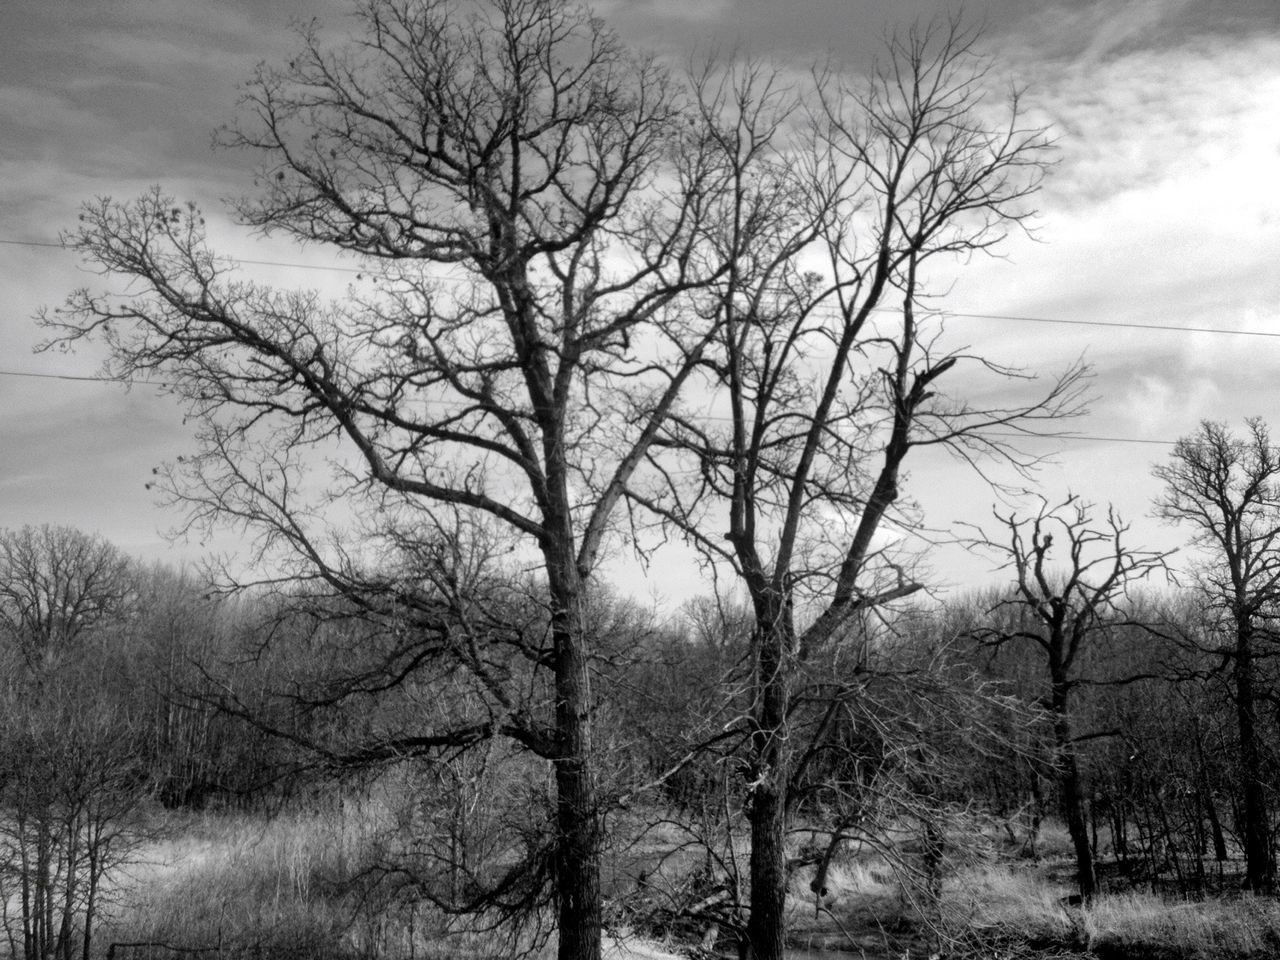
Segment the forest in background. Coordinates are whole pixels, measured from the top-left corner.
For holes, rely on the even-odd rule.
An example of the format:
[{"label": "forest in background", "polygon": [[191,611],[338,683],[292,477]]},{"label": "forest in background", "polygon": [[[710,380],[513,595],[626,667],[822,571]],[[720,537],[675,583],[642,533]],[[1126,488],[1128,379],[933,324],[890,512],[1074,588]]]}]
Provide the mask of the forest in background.
[{"label": "forest in background", "polygon": [[[372,957],[509,955],[545,949],[555,889],[548,848],[555,782],[526,755],[491,735],[465,673],[433,656],[403,670],[402,626],[301,588],[281,595],[222,595],[205,576],[132,561],[103,540],[66,527],[23,528],[0,535],[0,614],[6,682],[0,778],[3,926],[14,957],[101,956],[112,942],[152,957],[197,948],[222,956]],[[1225,606],[1212,595],[1213,567],[1181,587],[1129,582],[1163,558],[1126,552],[1122,526],[1072,501],[1005,527],[1011,579],[940,602],[901,601],[863,618],[798,676],[791,726],[798,758],[786,848],[791,927],[825,948],[983,956],[1012,945],[1084,949],[1092,944],[1071,912],[1182,903],[1219,910],[1251,886],[1268,895],[1273,886],[1278,677],[1264,626],[1255,636],[1254,719],[1261,764],[1252,772],[1240,733],[1239,658]],[[747,936],[751,891],[747,871],[751,615],[748,607],[703,596],[670,613],[600,593],[590,599],[607,931],[687,953],[730,951]],[[1262,956],[1275,945],[1269,899],[1189,933],[1168,920],[1128,934],[1133,955]],[[521,642],[534,643],[548,630],[536,582],[491,582],[477,609],[507,626],[524,610]],[[1265,845],[1260,884],[1248,875],[1250,776],[1263,788]],[[179,885],[147,878],[160,848],[191,859],[198,865]],[[447,745],[417,735],[424,728],[460,730]],[[218,843],[233,850],[202,873],[199,864]],[[1055,611],[1062,609],[1065,649],[1054,654]]]}]

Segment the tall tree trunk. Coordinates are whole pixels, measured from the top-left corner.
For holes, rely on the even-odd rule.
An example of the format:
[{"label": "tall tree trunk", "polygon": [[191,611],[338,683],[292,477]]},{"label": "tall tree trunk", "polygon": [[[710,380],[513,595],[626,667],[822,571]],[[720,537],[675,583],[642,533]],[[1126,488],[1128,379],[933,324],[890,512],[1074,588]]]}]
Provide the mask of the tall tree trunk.
[{"label": "tall tree trunk", "polygon": [[555,723],[559,750],[555,768],[557,823],[555,875],[558,900],[559,960],[601,960],[600,825],[591,752],[589,679],[581,616],[581,589],[576,589],[575,576],[561,567],[563,582],[552,585],[554,609],[552,626],[555,651]]},{"label": "tall tree trunk", "polygon": [[[750,869],[751,883],[751,905],[747,931],[752,960],[782,960],[785,946],[785,923],[784,914],[786,890],[785,837],[785,797],[776,782],[756,784],[750,797],[751,855]],[[776,780],[776,773],[769,778]]]},{"label": "tall tree trunk", "polygon": [[787,881],[785,845],[787,796],[790,767],[785,726],[790,694],[793,644],[790,625],[782,611],[770,610],[756,622],[773,625],[758,630],[755,693],[757,700],[753,722],[753,784],[748,798],[752,843],[750,858],[751,907],[747,930],[753,960],[783,960],[785,941],[785,904]]},{"label": "tall tree trunk", "polygon": [[1242,829],[1246,864],[1246,887],[1256,892],[1269,892],[1273,886],[1274,866],[1271,856],[1267,817],[1267,807],[1262,777],[1262,763],[1256,728],[1256,699],[1254,688],[1252,638],[1249,630],[1239,629],[1234,667],[1243,787]]}]

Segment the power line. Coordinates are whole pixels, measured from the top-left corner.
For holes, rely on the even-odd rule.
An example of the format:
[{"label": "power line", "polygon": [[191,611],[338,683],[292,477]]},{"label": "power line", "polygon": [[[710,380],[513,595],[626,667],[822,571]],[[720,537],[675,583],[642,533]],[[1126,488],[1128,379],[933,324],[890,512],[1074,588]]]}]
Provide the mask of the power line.
[{"label": "power line", "polygon": [[[989,431],[984,435],[1032,440],[1055,440],[1141,444],[1172,446],[1176,441],[1155,439],[1076,434],[1069,433],[1048,435],[1039,435],[1023,432],[1001,431]],[[78,382],[137,384],[165,387],[172,386],[171,382],[120,377],[63,374],[0,369],[0,377],[34,378]],[[727,422],[728,418],[706,415],[703,419]]]},{"label": "power line", "polygon": [[[1253,331],[1116,321],[1078,320],[1029,316],[982,313],[926,308],[920,312],[941,317],[1110,328],[1120,328],[1182,333],[1204,333],[1218,335],[1280,338],[1280,331]],[[130,383],[165,387],[173,385],[168,382],[125,378],[6,370],[0,370],[0,376],[48,379],[79,382]],[[1077,434],[1058,434],[1051,437],[1038,437],[1032,434],[995,432],[987,435],[1039,439],[1054,439],[1082,442],[1097,442],[1173,446],[1177,441],[1156,439]],[[344,272],[355,274],[368,272],[368,268],[362,268],[237,258],[229,258],[240,264]],[[0,238],[0,244],[42,248],[67,249],[63,244],[43,241]],[[437,278],[451,282],[467,282],[459,278]],[[876,312],[885,312],[893,309],[880,307]]]},{"label": "power line", "polygon": [[[1207,327],[1191,327],[1168,324],[1053,318],[1022,315],[993,314],[929,308],[922,308],[920,312],[939,317],[1107,328],[1116,328],[1178,333],[1201,333],[1214,335],[1271,338],[1280,338],[1280,331],[1262,331]],[[249,265],[348,273],[358,275],[370,272],[368,267],[355,267],[237,258],[226,258],[234,262]],[[63,244],[43,241],[12,239],[0,239],[0,244],[68,250]],[[436,282],[465,283],[466,279],[454,277],[436,277]],[[893,307],[876,308],[875,312],[896,312]]]},{"label": "power line", "polygon": [[5,370],[0,370],[0,376],[42,379],[51,379],[67,381],[108,382],[117,382],[117,378],[100,377],[87,375],[75,375],[40,372]]},{"label": "power line", "polygon": [[167,386],[168,384],[162,381],[132,380],[121,377],[111,377],[88,375],[78,375],[28,371],[0,370],[0,376],[84,382],[119,383],[134,383]]},{"label": "power line", "polygon": [[0,244],[22,246],[55,248],[64,250],[67,249],[63,244],[54,242],[8,239],[0,239]]},{"label": "power line", "polygon": [[988,436],[1014,437],[1026,439],[1047,439],[1074,441],[1124,443],[1150,445],[1175,446],[1178,441],[1128,437],[1115,437],[1098,435],[1068,434],[1039,435],[1017,432],[998,432],[992,431],[983,433]]},{"label": "power line", "polygon": [[951,316],[973,319],[983,319],[1037,323],[1166,331],[1184,333],[1203,333],[1224,335],[1280,338],[1280,331],[1258,331],[1205,327],[1191,327],[1167,324],[1154,324],[1120,321],[1075,320],[1068,319],[1009,315],[983,314],[930,309],[923,312],[945,317]]},{"label": "power line", "polygon": [[[225,258],[240,264],[351,273],[356,274],[368,272],[368,268],[347,267],[335,265],[312,264],[239,258]],[[71,252],[69,248],[63,244],[54,242],[12,239],[0,239],[0,244],[38,248],[53,248],[65,251]]]}]

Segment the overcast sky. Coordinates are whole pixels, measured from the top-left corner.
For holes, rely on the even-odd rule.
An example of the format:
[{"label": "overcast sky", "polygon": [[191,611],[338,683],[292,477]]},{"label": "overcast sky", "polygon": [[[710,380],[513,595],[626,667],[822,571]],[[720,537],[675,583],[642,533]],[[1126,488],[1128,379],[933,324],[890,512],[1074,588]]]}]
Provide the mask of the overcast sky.
[{"label": "overcast sky", "polygon": [[[1091,414],[1073,426],[1085,439],[1040,443],[1035,452],[1055,455],[1037,479],[1051,499],[1073,492],[1102,505],[1112,501],[1134,525],[1133,542],[1168,548],[1182,539],[1150,517],[1151,465],[1204,417],[1238,423],[1258,414],[1280,428],[1280,5],[1273,0],[970,1],[965,16],[987,22],[986,43],[1003,72],[1028,89],[1027,102],[1058,142],[1057,162],[1040,198],[1035,240],[1013,239],[1000,260],[979,259],[936,281],[954,286],[939,306],[956,313],[950,334],[998,361],[1049,372],[1083,355],[1096,369]],[[200,545],[169,546],[160,534],[180,519],[156,506],[145,486],[153,466],[191,448],[180,410],[148,388],[17,376],[17,372],[92,376],[101,358],[90,353],[34,355],[36,310],[95,280],[61,249],[15,243],[50,243],[74,223],[81,201],[101,195],[130,199],[153,184],[204,206],[220,248],[248,259],[325,264],[321,253],[252,241],[218,214],[222,199],[251,191],[250,158],[210,149],[213,130],[234,116],[237,87],[260,60],[281,58],[294,46],[289,20],[317,16],[334,32],[346,29],[342,4],[321,0],[8,0],[0,6],[0,437],[0,528],[51,521],[99,532],[133,554],[174,561],[196,557]],[[595,7],[633,43],[679,59],[694,49],[746,50],[799,69],[830,55],[855,68],[868,66],[894,24],[947,12],[949,6],[924,0],[610,0]],[[992,493],[958,463],[922,457],[907,484],[935,527],[990,516]],[[345,276],[329,271],[257,266],[256,274],[284,285],[338,288]],[[939,583],[974,584],[987,577],[988,565],[944,552],[935,563]],[[1092,325],[1156,325],[1265,333],[1263,337]],[[963,313],[1071,322],[967,318]]]}]

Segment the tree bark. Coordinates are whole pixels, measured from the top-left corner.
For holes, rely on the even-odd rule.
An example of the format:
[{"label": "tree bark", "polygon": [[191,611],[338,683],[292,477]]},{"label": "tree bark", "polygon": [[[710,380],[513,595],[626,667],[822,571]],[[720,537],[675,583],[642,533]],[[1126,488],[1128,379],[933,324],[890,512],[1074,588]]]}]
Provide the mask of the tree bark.
[{"label": "tree bark", "polygon": [[748,927],[750,955],[754,960],[783,960],[785,944],[785,929],[784,914],[786,890],[785,837],[785,800],[776,783],[759,784],[752,792],[750,818],[752,844],[750,873],[751,877],[751,905]]},{"label": "tree bark", "polygon": [[751,907],[747,930],[751,957],[755,960],[783,960],[785,943],[785,903],[787,884],[785,841],[789,759],[784,727],[790,698],[793,638],[783,610],[771,609],[758,622],[773,625],[758,632],[756,693],[759,699],[754,718],[753,747],[753,783],[749,798],[752,843],[750,865],[751,887]]},{"label": "tree bark", "polygon": [[547,563],[552,579],[555,706],[555,719],[558,754],[555,765],[557,838],[554,868],[558,902],[559,960],[600,960],[602,912],[600,894],[600,827],[594,772],[591,758],[590,691],[582,612],[582,584],[570,560]]},{"label": "tree bark", "polygon": [[1215,860],[1221,865],[1228,857],[1225,838],[1217,808],[1216,798],[1209,781],[1208,766],[1204,742],[1204,732],[1197,717],[1194,722],[1200,779],[1199,789],[1204,810],[1210,826],[1210,834],[1213,845]]},{"label": "tree bark", "polygon": [[1262,780],[1262,763],[1256,728],[1256,699],[1254,685],[1252,639],[1249,629],[1240,629],[1237,633],[1237,642],[1234,661],[1234,675],[1243,783],[1242,830],[1246,863],[1246,888],[1259,893],[1270,892],[1274,882],[1274,864],[1271,857],[1265,792]]},{"label": "tree bark", "polygon": [[557,723],[562,750],[555,772],[557,792],[557,829],[556,884],[559,902],[559,960],[599,960],[601,953],[600,933],[602,920],[600,897],[599,827],[594,779],[590,761],[589,728],[581,692],[580,671],[574,664],[583,657],[572,653],[559,659],[567,662],[557,672]]},{"label": "tree bark", "polygon": [[1083,794],[1077,759],[1073,750],[1069,749],[1061,759],[1062,766],[1060,777],[1063,811],[1075,853],[1077,881],[1081,898],[1087,902],[1096,894],[1096,879],[1093,856],[1084,811]]},{"label": "tree bark", "polygon": [[1057,753],[1057,772],[1062,813],[1071,838],[1076,861],[1076,873],[1079,892],[1083,901],[1089,902],[1096,892],[1096,876],[1093,856],[1084,809],[1084,794],[1068,711],[1069,689],[1063,677],[1054,681],[1052,705]]}]

